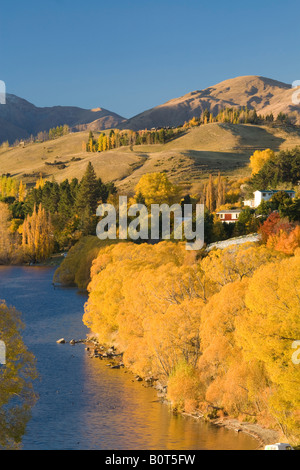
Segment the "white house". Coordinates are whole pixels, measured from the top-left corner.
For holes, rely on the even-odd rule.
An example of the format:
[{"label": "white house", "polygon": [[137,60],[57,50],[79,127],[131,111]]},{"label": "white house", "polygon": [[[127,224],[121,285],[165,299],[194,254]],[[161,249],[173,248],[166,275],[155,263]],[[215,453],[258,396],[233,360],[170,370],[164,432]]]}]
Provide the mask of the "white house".
[{"label": "white house", "polygon": [[[263,200],[264,201],[269,201],[275,193],[281,192],[280,190],[262,190],[260,191],[258,190],[254,192],[254,199],[244,201],[244,205],[249,206],[253,208],[257,208]],[[292,190],[283,190],[281,191],[286,193],[289,197],[294,198],[296,193]]]},{"label": "white house", "polygon": [[222,223],[234,223],[238,220],[239,216],[242,211],[241,209],[236,209],[238,210],[225,210],[218,212],[217,213],[218,216]]}]

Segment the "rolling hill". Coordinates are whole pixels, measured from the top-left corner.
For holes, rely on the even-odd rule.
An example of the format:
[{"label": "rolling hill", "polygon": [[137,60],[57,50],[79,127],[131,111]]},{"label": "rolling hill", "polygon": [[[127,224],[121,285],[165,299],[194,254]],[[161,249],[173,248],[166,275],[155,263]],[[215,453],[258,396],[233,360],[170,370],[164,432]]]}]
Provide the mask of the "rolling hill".
[{"label": "rolling hill", "polygon": [[126,147],[99,153],[89,153],[82,150],[82,141],[86,142],[88,138],[88,131],[74,133],[49,141],[41,143],[29,143],[22,147],[0,149],[0,173],[8,174],[29,184],[35,183],[41,172],[46,179],[55,178],[58,182],[75,177],[81,178],[88,162],[91,161],[98,175],[106,182],[113,181],[123,194],[130,194],[143,174],[153,172],[165,172],[172,181],[189,190],[196,192],[203,179],[208,177],[209,172],[216,174],[219,170],[224,176],[237,177],[245,176],[249,174],[248,164],[249,158],[256,149],[271,148],[276,151],[295,147],[300,144],[300,129],[291,127],[241,125],[214,123],[187,130],[185,134],[165,144]]},{"label": "rolling hill", "polygon": [[242,107],[246,106],[250,109],[256,109],[259,114],[268,114],[273,113],[275,117],[281,112],[295,115],[295,122],[300,123],[300,107],[292,103],[292,95],[295,90],[290,85],[267,78],[256,76],[244,76],[227,80],[203,90],[192,92],[179,98],[173,99],[163,104],[146,111],[130,119],[122,124],[122,126],[134,130],[156,127],[175,126],[180,125],[194,117],[198,117],[207,109],[215,115],[222,109],[229,107]]}]

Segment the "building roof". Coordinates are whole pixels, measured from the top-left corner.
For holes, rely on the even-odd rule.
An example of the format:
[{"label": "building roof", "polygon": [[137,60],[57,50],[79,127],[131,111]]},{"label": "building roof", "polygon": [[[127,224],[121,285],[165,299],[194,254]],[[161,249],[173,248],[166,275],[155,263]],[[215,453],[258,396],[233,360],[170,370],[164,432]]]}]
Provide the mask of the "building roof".
[{"label": "building roof", "polygon": [[263,193],[261,192],[270,193],[285,192],[291,192],[295,193],[295,191],[293,190],[256,190],[255,192]]},{"label": "building roof", "polygon": [[218,214],[233,213],[238,213],[242,212],[242,209],[238,209],[234,210],[223,210],[216,213]]}]

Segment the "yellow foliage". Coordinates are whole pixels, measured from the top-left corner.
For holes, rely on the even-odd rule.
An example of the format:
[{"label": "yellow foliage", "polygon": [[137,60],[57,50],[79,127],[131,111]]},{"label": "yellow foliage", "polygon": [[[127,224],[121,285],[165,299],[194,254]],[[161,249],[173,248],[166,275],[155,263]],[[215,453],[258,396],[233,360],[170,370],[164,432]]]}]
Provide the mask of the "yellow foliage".
[{"label": "yellow foliage", "polygon": [[33,388],[33,382],[37,375],[34,357],[27,349],[23,342],[21,334],[23,326],[20,318],[20,314],[13,308],[8,308],[2,300],[0,303],[0,324],[1,340],[6,344],[6,367],[0,367],[0,449],[16,449],[20,448],[22,437],[26,429],[26,425],[30,418],[30,409],[34,405],[36,398]]},{"label": "yellow foliage", "polygon": [[[145,367],[137,364],[148,364],[151,357],[152,372],[168,375],[181,357],[187,357],[188,361],[196,360],[199,349],[199,325],[201,310],[203,303],[203,289],[200,289],[202,275],[193,255],[186,251],[184,243],[176,244],[164,242],[153,246],[147,244],[137,245],[131,243],[121,244],[101,250],[92,267],[92,280],[89,286],[90,295],[85,310],[84,321],[105,343],[114,339],[125,352],[124,361],[135,365],[135,372],[145,373]],[[137,340],[148,345],[144,349],[145,360],[140,361],[137,346]],[[187,298],[192,302],[186,303]]]},{"label": "yellow foliage", "polygon": [[[300,422],[296,419],[300,406],[300,370],[299,365],[295,365],[292,360],[293,351],[292,344],[300,339],[300,323],[299,319],[300,305],[300,256],[293,257],[265,265],[259,268],[250,281],[248,290],[245,298],[246,307],[237,324],[237,331],[240,345],[244,349],[246,357],[250,360],[254,358],[262,363],[273,386],[269,402],[271,413],[279,420],[287,435],[299,440],[300,436],[299,427]],[[295,420],[294,427],[290,425]]]},{"label": "yellow foliage", "polygon": [[19,224],[11,220],[11,213],[7,204],[0,202],[0,264],[17,264],[21,262],[23,255],[19,245],[18,234],[14,234],[14,227]]},{"label": "yellow foliage", "polygon": [[277,257],[283,257],[279,253],[275,254],[272,250],[262,246],[257,247],[255,244],[247,243],[241,246],[229,247],[223,250],[215,250],[211,251],[210,255],[203,260],[202,267],[211,283],[215,284],[215,289],[218,290],[223,286],[231,282],[252,276],[258,267]]},{"label": "yellow foliage", "polygon": [[27,216],[24,222],[22,230],[22,245],[24,253],[28,258],[34,262],[48,259],[52,253],[54,245],[53,238],[53,228],[51,222],[50,217],[40,203],[40,205],[37,211],[35,206],[32,215]]},{"label": "yellow foliage", "polygon": [[177,193],[177,188],[168,180],[167,176],[163,173],[150,173],[142,176],[140,180],[135,189],[135,196],[141,195],[144,199],[147,206],[149,206],[152,204],[156,204],[171,203],[176,195]]},{"label": "yellow foliage", "polygon": [[105,343],[114,343],[124,354],[124,364],[140,375],[161,378],[168,386],[168,397],[175,408],[189,412],[210,407],[235,416],[254,421],[258,420],[270,426],[279,426],[292,441],[299,442],[299,402],[300,368],[292,363],[292,342],[300,339],[299,305],[300,279],[300,249],[296,249],[294,256],[289,257],[266,247],[250,244],[211,252],[198,262],[194,253],[187,252],[183,243],[162,242],[156,245],[145,244],[121,243],[100,249],[91,269],[91,281],[88,288],[90,296],[85,307],[84,322]]},{"label": "yellow foliage", "polygon": [[43,189],[44,185],[45,185],[45,181],[42,176],[41,174],[40,177],[36,182],[35,188],[37,189],[41,188],[39,189]]},{"label": "yellow foliage", "polygon": [[260,150],[255,151],[253,155],[250,158],[250,167],[252,170],[252,175],[258,173],[267,161],[275,157],[275,155],[274,151],[270,149],[265,149],[267,150],[259,151]]},{"label": "yellow foliage", "polygon": [[90,272],[93,260],[96,258],[99,252],[100,248],[113,243],[111,240],[101,241],[95,236],[87,236],[81,238],[70,250],[67,257],[63,261],[59,268],[56,271],[54,277],[54,281],[63,285],[76,285],[79,289],[86,290],[90,281]]},{"label": "yellow foliage", "polygon": [[195,369],[189,364],[184,361],[180,361],[168,381],[168,398],[176,409],[190,413],[196,410],[201,396],[201,385]]}]

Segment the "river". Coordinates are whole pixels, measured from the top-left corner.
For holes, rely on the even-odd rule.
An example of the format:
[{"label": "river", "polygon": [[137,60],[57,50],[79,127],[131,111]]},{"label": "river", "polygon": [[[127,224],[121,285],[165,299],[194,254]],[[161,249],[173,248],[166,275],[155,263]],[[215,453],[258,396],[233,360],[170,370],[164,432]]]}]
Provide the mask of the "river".
[{"label": "river", "polygon": [[22,312],[22,319],[26,326],[23,337],[26,344],[36,357],[38,370],[40,377],[35,383],[35,389],[40,397],[32,412],[32,416],[23,439],[23,449],[28,450],[73,450],[77,449],[120,450],[138,450],[142,449],[159,450],[236,449],[255,449],[258,443],[249,436],[231,431],[189,418],[172,414],[167,406],[159,402],[153,389],[143,387],[141,383],[135,381],[132,374],[123,370],[110,370],[103,361],[88,358],[83,344],[73,346],[56,344],[56,340],[64,336],[67,340],[84,338],[88,330],[82,323],[83,307],[87,297],[72,288],[59,288],[52,285],[54,269],[41,267],[0,267],[0,299],[5,299],[6,303],[15,307]]}]

